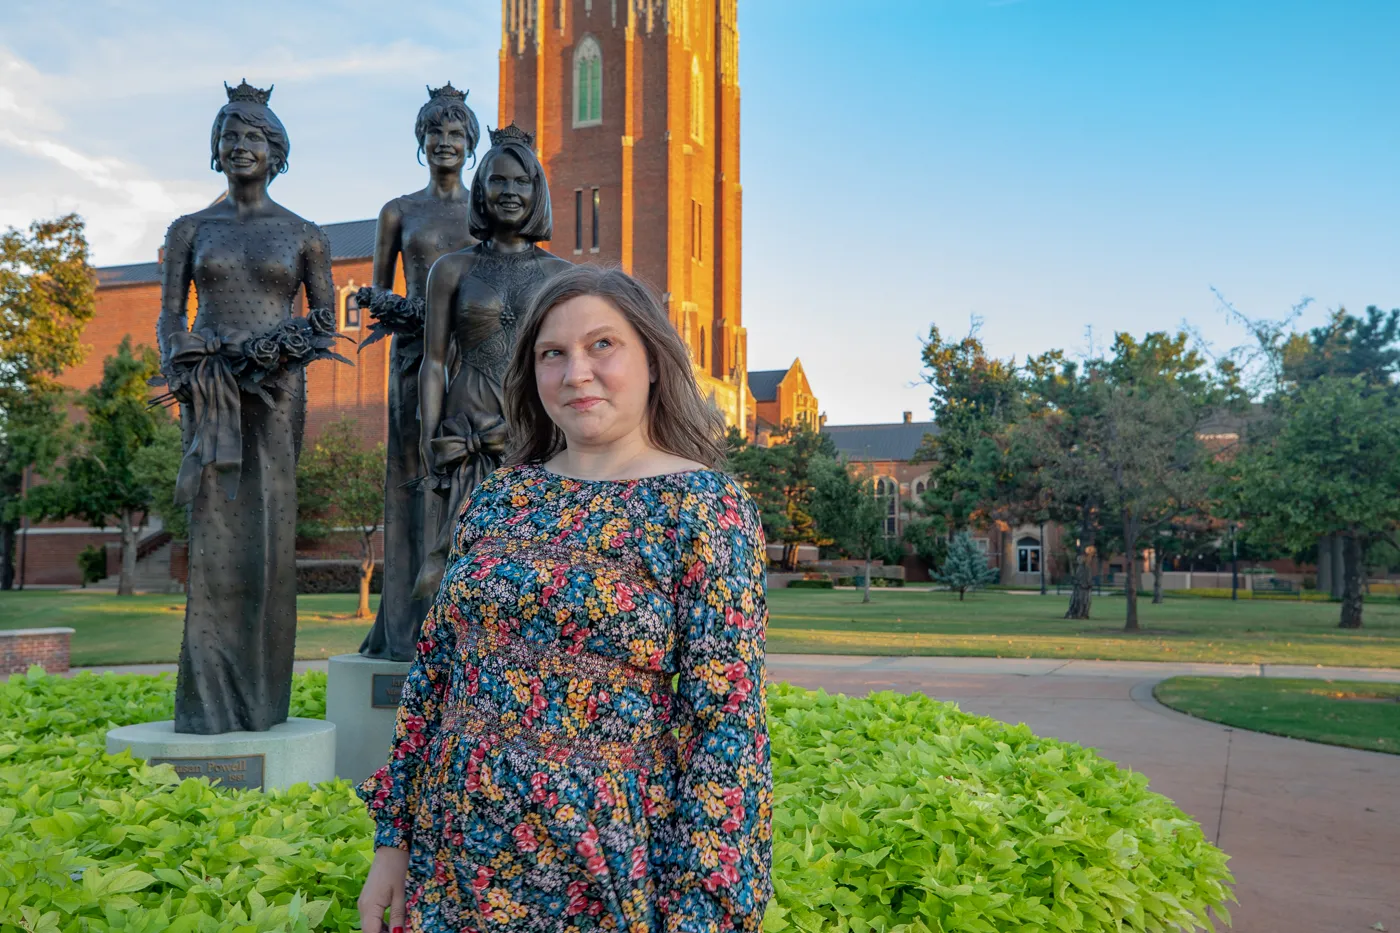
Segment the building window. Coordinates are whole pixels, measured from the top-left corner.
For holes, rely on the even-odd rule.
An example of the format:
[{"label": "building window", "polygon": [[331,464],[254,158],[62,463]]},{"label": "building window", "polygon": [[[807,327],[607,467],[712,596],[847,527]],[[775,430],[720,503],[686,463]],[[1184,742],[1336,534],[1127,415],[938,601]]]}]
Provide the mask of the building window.
[{"label": "building window", "polygon": [[984,537],[973,538],[974,544],[977,548],[984,556],[988,555],[990,551],[989,546],[989,540]]},{"label": "building window", "polygon": [[602,122],[601,109],[602,96],[601,81],[601,51],[597,41],[591,36],[586,36],[579,42],[574,55],[574,127],[598,125]]},{"label": "building window", "polygon": [[592,193],[591,236],[591,251],[596,252],[600,249],[600,189],[594,186]]},{"label": "building window", "polygon": [[1041,567],[1041,545],[1037,538],[1030,537],[1024,537],[1017,542],[1017,568],[1019,573],[1039,574]]},{"label": "building window", "polygon": [[693,56],[691,68],[690,132],[691,136],[696,140],[703,143],[704,137],[704,82],[700,64],[697,56]]},{"label": "building window", "polygon": [[885,537],[892,538],[897,535],[898,488],[896,483],[888,477],[879,477],[876,482],[876,498],[882,500],[881,509],[884,515],[884,523],[883,532]]},{"label": "building window", "polygon": [[693,261],[703,262],[703,206],[697,201],[691,200],[691,257]]},{"label": "building window", "polygon": [[360,309],[353,290],[347,290],[344,297],[343,326],[359,328],[360,324]]},{"label": "building window", "polygon": [[575,242],[574,253],[581,253],[583,245],[583,189],[575,189]]}]

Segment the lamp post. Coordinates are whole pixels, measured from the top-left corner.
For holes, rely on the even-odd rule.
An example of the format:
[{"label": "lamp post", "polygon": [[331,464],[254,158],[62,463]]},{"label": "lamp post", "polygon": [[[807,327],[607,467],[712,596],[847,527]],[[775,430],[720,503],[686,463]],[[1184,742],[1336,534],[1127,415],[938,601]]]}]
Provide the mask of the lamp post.
[{"label": "lamp post", "polygon": [[1238,551],[1235,525],[1231,522],[1230,529],[1230,535],[1232,558],[1232,600],[1238,600]]}]

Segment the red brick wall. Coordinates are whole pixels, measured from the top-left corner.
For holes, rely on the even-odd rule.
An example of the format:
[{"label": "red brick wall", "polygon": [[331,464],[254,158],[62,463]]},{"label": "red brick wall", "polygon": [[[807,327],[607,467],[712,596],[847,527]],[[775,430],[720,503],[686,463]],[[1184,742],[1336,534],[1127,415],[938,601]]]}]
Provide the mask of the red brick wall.
[{"label": "red brick wall", "polygon": [[[93,530],[85,533],[69,534],[18,534],[17,539],[16,575],[18,581],[25,585],[63,585],[80,586],[82,581],[77,559],[79,552],[89,545],[105,546],[119,544],[119,534]],[[109,569],[114,567],[113,554],[108,554]],[[42,525],[36,528],[50,527]]]},{"label": "red brick wall", "polygon": [[25,672],[32,664],[39,664],[49,674],[65,673],[69,668],[70,639],[73,629],[55,629],[51,628],[0,632],[0,676]]},{"label": "red brick wall", "polygon": [[[668,26],[664,3],[615,4],[594,0],[554,0],[542,6],[520,0],[503,0],[504,31],[500,83],[500,120],[534,131],[550,185],[556,236],[546,248],[575,261],[618,263],[668,296],[671,318],[707,373],[725,377],[744,357],[740,288],[740,202],[738,130],[737,39],[733,0],[705,0],[671,8]],[[598,42],[602,56],[602,125],[574,128],[573,63],[575,47],[588,35]],[[692,58],[700,63],[704,131],[697,141],[690,133]],[[600,241],[597,253],[591,250],[591,199],[594,186],[600,194]],[[699,258],[693,258],[692,203],[701,211]],[[582,191],[582,238],[575,238],[576,192]],[[719,67],[726,56],[732,67]]]}]

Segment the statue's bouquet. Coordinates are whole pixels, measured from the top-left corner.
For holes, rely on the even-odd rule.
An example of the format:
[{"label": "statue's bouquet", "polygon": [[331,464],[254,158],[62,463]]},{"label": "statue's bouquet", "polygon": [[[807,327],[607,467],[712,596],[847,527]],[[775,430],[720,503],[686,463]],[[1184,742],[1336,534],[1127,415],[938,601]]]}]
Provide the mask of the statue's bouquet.
[{"label": "statue's bouquet", "polygon": [[163,358],[162,374],[149,380],[150,385],[167,387],[167,392],[154,400],[154,404],[170,404],[193,397],[196,383],[215,381],[260,397],[269,404],[275,402],[267,390],[279,387],[281,377],[294,368],[323,358],[348,363],[352,361],[332,350],[336,339],[351,339],[336,332],[336,315],[330,308],[312,309],[305,317],[289,317],[270,330],[251,336],[240,333],[222,333],[210,328],[200,328],[194,331],[178,331],[171,336]]},{"label": "statue's bouquet", "polygon": [[363,286],[356,293],[355,299],[360,309],[367,309],[370,318],[369,333],[359,344],[360,350],[390,336],[401,336],[400,351],[416,357],[421,354],[421,343],[426,313],[425,304],[422,298],[407,298],[387,290]]}]

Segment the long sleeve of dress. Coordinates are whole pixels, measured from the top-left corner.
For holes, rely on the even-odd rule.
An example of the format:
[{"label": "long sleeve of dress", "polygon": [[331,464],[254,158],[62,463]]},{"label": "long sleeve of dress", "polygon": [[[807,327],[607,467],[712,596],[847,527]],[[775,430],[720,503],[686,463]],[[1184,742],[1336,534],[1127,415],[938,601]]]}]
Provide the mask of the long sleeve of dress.
[{"label": "long sleeve of dress", "polygon": [[414,660],[407,675],[399,708],[390,761],[357,788],[376,824],[374,846],[391,846],[407,849],[411,840],[414,816],[422,790],[427,749],[440,724],[451,679],[455,634],[452,621],[437,604],[424,620]]},{"label": "long sleeve of dress", "polygon": [[681,760],[672,830],[666,834],[676,848],[662,856],[666,868],[659,889],[668,933],[714,933],[730,929],[752,933],[759,931],[771,892],[772,782],[766,718],[765,647],[766,612],[762,530],[756,509],[741,488],[729,481],[716,502],[682,504],[682,510],[696,516],[696,528],[685,543],[676,605],[682,640],[679,670]]}]

